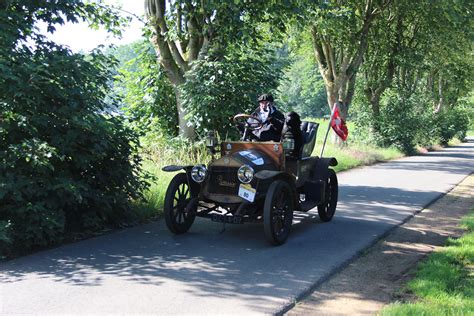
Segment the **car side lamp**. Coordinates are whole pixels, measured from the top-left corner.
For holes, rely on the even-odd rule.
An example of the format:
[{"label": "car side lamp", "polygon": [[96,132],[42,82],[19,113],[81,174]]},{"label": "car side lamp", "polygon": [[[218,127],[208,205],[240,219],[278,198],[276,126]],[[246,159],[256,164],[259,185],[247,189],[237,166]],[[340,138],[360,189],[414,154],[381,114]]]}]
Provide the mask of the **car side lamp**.
[{"label": "car side lamp", "polygon": [[210,153],[213,155],[216,153],[216,148],[218,144],[218,141],[214,131],[210,131],[209,130],[208,135],[206,142],[206,146]]},{"label": "car side lamp", "polygon": [[287,155],[292,153],[295,147],[295,142],[293,138],[284,138],[282,141],[283,151],[284,149],[285,154],[287,154]]}]

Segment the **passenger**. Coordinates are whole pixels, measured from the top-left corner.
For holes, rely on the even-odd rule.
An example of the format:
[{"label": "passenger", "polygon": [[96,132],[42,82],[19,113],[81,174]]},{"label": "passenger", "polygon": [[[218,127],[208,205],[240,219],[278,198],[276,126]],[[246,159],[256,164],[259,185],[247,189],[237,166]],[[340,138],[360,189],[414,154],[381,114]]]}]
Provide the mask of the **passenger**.
[{"label": "passenger", "polygon": [[301,129],[301,120],[299,115],[295,112],[291,111],[286,114],[285,123],[283,128],[282,133],[281,139],[294,139],[294,148],[287,157],[295,160],[299,158],[301,149],[303,145],[303,135]]}]

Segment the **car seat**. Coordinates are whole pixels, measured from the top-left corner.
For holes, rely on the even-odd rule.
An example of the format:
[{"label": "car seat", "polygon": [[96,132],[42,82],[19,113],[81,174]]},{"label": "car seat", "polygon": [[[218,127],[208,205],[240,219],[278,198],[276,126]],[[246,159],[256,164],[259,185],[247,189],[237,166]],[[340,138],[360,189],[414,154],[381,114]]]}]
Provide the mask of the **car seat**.
[{"label": "car seat", "polygon": [[314,122],[303,121],[301,124],[301,129],[303,136],[303,145],[301,148],[300,157],[303,158],[311,156],[312,153],[315,146],[317,130],[319,126],[319,124]]}]

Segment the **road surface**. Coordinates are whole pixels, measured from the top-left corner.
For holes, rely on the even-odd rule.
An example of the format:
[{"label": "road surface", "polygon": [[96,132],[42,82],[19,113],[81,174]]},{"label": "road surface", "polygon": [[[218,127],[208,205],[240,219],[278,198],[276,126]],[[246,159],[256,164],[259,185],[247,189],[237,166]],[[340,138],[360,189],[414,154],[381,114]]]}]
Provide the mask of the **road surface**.
[{"label": "road surface", "polygon": [[227,314],[272,314],[288,310],[296,300],[329,277],[379,238],[449,190],[474,171],[474,141],[419,156],[410,157],[339,173],[340,199],[334,220],[328,223],[320,222],[315,211],[297,215],[288,242],[281,247],[271,247],[265,241],[262,224],[230,225],[222,232],[222,225],[198,218],[188,234],[173,236],[166,228],[163,220],[30,255],[1,264],[0,275],[0,315],[19,314],[188,314],[192,315]]}]

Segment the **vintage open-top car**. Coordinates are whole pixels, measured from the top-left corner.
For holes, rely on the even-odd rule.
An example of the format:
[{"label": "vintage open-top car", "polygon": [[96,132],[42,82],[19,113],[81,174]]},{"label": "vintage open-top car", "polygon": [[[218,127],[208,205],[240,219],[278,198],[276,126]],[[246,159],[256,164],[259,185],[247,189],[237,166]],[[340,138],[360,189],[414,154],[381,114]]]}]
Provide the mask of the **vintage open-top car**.
[{"label": "vintage open-top car", "polygon": [[[329,167],[337,165],[336,158],[323,158],[311,155],[315,145],[318,124],[311,122],[301,122],[301,129],[303,136],[303,144],[298,152],[294,152],[294,139],[284,139],[280,142],[234,141],[225,141],[220,144],[220,157],[211,161],[208,166],[200,164],[193,166],[167,166],[162,169],[169,172],[184,171],[175,175],[170,183],[165,196],[164,213],[167,226],[174,234],[186,233],[193,223],[196,216],[208,218],[216,222],[239,224],[247,222],[263,222],[265,235],[268,241],[275,245],[283,244],[289,235],[293,219],[293,211],[305,212],[317,207],[320,219],[325,222],[329,221],[333,218],[336,208],[338,196],[338,184],[335,172]],[[244,128],[243,137],[251,130],[261,128],[262,123],[258,118],[243,114],[234,116],[234,121],[241,124]],[[218,145],[215,137],[211,134],[206,144],[214,155]]]}]

